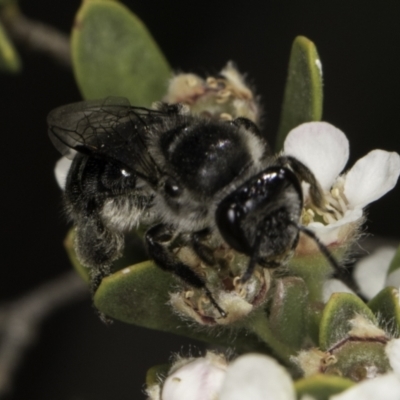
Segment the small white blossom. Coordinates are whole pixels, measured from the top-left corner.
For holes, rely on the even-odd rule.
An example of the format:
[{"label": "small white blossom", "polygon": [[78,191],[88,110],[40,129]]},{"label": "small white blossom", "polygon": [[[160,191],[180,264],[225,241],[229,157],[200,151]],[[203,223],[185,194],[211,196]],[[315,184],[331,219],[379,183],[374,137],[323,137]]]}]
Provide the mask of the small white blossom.
[{"label": "small white blossom", "polygon": [[220,400],[241,400],[245,399],[260,400],[295,400],[296,396],[293,383],[291,378],[287,371],[272,358],[258,354],[247,354],[234,361],[228,368],[226,378],[223,383],[220,395]]},{"label": "small white blossom", "polygon": [[[389,267],[396,252],[396,248],[387,246],[388,247],[381,247],[368,256],[363,258],[356,263],[353,273],[354,279],[357,284],[359,291],[365,298],[369,300],[376,296],[384,287],[391,286],[398,288],[400,287],[400,269],[397,269],[388,274]],[[336,279],[329,279],[324,284],[323,298],[324,302],[327,302],[332,294],[338,292],[355,293],[343,283]]]},{"label": "small white blossom", "polygon": [[216,399],[220,390],[226,374],[227,364],[224,357],[210,352],[204,357],[194,358],[186,361],[182,359],[175,365],[164,383],[161,393],[161,400],[212,400]]},{"label": "small white blossom", "polygon": [[400,287],[400,278],[398,270],[391,273],[392,274],[387,275],[390,264],[396,252],[396,249],[392,247],[383,247],[378,249],[370,255],[362,259],[355,265],[354,272],[354,278],[360,290],[360,293],[368,299],[372,298],[376,295],[386,286],[391,286]]},{"label": "small white blossom", "polygon": [[343,132],[326,122],[310,122],[298,126],[289,133],[284,144],[284,154],[293,156],[307,166],[315,176],[324,192],[327,205],[328,213],[313,209],[308,203],[308,194],[307,185],[302,184],[305,190],[306,210],[303,221],[309,228],[315,232],[325,245],[339,245],[353,236],[359,226],[363,221],[363,208],[372,202],[380,198],[394,187],[400,174],[400,157],[397,153],[380,150],[374,150],[356,162],[354,166],[345,174],[339,175],[347,163],[349,152],[349,143]]},{"label": "small white blossom", "polygon": [[69,159],[65,157],[63,157],[58,160],[56,164],[54,173],[55,173],[56,180],[59,186],[63,191],[65,188],[67,176],[72,163],[72,160]]},{"label": "small white blossom", "polygon": [[[287,371],[272,358],[264,355],[256,354],[247,354],[240,357],[228,365],[223,356],[209,352],[205,357],[186,359],[180,359],[173,367],[162,388],[151,387],[148,391],[151,400],[241,400],[245,399],[258,400],[296,400],[296,395],[293,380]],[[393,371],[373,378],[367,379],[336,395],[330,396],[328,400],[400,400],[400,339],[392,339],[386,347],[386,352]],[[305,394],[300,400],[312,400],[311,396]]]},{"label": "small white blossom", "polygon": [[[178,361],[178,365],[172,369],[163,386],[162,390],[154,390],[154,386],[147,392],[152,400],[241,400],[245,399],[260,400],[295,400],[296,398],[293,382],[288,372],[272,358],[264,355],[256,354],[248,354],[238,358],[228,366],[223,356],[209,352],[205,357]],[[154,392],[158,397],[161,391],[160,398],[154,397]]]},{"label": "small white blossom", "polygon": [[352,290],[341,281],[337,279],[329,279],[324,282],[323,291],[323,300],[326,304],[330,298],[333,293],[339,293],[337,292],[355,294]]},{"label": "small white blossom", "polygon": [[400,400],[400,377],[394,373],[388,373],[373,379],[365,380],[359,383],[339,394],[330,397],[329,400]]},{"label": "small white blossom", "polygon": [[400,377],[400,339],[393,339],[388,342],[388,343],[385,348],[385,351],[388,357],[390,365],[395,373]]}]

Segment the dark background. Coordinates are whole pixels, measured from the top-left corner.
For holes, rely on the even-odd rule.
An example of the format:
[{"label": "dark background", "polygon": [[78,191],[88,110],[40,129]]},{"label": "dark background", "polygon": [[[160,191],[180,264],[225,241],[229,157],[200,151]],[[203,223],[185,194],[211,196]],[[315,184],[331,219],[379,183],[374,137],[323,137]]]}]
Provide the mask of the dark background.
[{"label": "dark background", "polygon": [[[173,67],[184,71],[217,72],[229,60],[234,60],[256,86],[265,107],[267,132],[272,139],[277,128],[290,48],[294,37],[300,34],[305,35],[316,43],[322,61],[325,80],[324,119],[340,128],[348,135],[351,145],[351,164],[374,147],[399,152],[400,77],[399,70],[399,26],[400,4],[399,0],[369,1],[326,1],[316,0],[223,2],[219,1],[126,1],[126,4],[140,16],[150,29]],[[59,156],[47,138],[45,119],[48,112],[56,106],[79,100],[80,96],[71,73],[45,57],[21,49],[24,66],[22,74],[16,76],[0,75],[1,106],[0,111],[2,208],[2,278],[0,282],[1,300],[8,301],[22,295],[39,284],[57,276],[70,267],[61,244],[67,229],[61,211],[60,192],[53,178],[53,166]],[[94,314],[89,300],[63,310],[44,323],[39,342],[25,354],[25,363],[16,376],[15,389],[12,399],[57,399],[61,400],[140,399],[146,370],[154,364],[165,363],[173,352],[189,349],[189,340],[118,323],[110,327],[103,326]],[[53,25],[68,33],[80,1],[21,0],[20,4],[26,15]],[[400,191],[399,187],[369,208],[368,231],[377,235],[397,237],[400,218],[397,208]]]}]

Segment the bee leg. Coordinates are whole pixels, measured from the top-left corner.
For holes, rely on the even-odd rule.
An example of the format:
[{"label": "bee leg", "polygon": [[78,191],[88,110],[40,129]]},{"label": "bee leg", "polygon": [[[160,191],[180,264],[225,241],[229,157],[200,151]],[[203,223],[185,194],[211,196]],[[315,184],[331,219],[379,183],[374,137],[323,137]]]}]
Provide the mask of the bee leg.
[{"label": "bee leg", "polygon": [[[124,244],[124,238],[122,234],[111,231],[107,229],[99,218],[93,217],[88,217],[81,223],[76,224],[75,229],[76,233],[75,238],[75,247],[79,261],[90,270],[90,290],[93,297],[101,283],[103,278],[110,275],[112,262],[120,257]],[[96,309],[97,314],[103,323],[110,325],[113,321],[104,314]]]},{"label": "bee leg", "polygon": [[83,265],[89,268],[91,281],[91,292],[94,295],[103,278],[111,274],[111,266],[114,261],[121,256],[124,245],[124,236],[120,233],[115,232],[107,229],[99,218],[92,217],[84,219],[83,223],[78,223],[76,227],[75,246],[78,258]]},{"label": "bee leg", "polygon": [[191,235],[191,247],[202,261],[206,264],[210,266],[216,265],[216,261],[213,253],[211,248],[202,242],[209,237],[211,231],[207,228],[203,230],[196,232]]},{"label": "bee leg", "polygon": [[147,231],[145,236],[146,244],[149,255],[161,269],[171,272],[177,276],[189,285],[195,288],[204,290],[205,293],[211,302],[221,315],[223,317],[227,316],[226,312],[220,307],[207,287],[205,281],[188,266],[178,260],[168,247],[174,237],[174,233],[168,225],[160,224],[151,228]]}]

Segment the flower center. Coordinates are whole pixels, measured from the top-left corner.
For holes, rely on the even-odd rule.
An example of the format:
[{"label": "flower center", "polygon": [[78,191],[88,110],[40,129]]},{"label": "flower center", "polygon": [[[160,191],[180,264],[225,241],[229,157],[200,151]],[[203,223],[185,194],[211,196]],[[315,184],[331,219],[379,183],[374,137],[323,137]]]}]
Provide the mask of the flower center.
[{"label": "flower center", "polygon": [[344,178],[340,177],[330,191],[324,193],[327,211],[322,211],[311,204],[306,199],[305,205],[303,209],[301,218],[302,224],[306,226],[313,222],[320,222],[326,225],[334,223],[343,218],[348,208],[348,202],[344,193]]}]

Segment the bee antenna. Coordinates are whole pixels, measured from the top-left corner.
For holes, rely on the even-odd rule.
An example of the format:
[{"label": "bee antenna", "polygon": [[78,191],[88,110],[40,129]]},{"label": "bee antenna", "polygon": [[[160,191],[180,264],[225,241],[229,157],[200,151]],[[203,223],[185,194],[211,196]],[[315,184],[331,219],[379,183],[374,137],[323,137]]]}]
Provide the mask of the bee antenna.
[{"label": "bee antenna", "polygon": [[293,221],[289,221],[290,224],[296,227],[299,231],[303,233],[312,239],[317,245],[320,251],[325,257],[329,262],[336,272],[339,277],[343,277],[345,271],[340,265],[325,244],[323,244],[315,233],[311,230],[302,225],[297,223]]},{"label": "bee antenna", "polygon": [[217,309],[221,316],[223,318],[227,317],[228,314],[219,306],[217,302],[214,298],[209,289],[208,289],[205,285],[204,290],[207,296],[215,308]]}]

